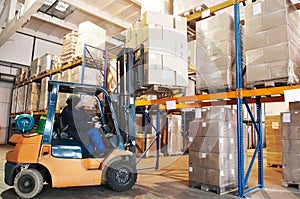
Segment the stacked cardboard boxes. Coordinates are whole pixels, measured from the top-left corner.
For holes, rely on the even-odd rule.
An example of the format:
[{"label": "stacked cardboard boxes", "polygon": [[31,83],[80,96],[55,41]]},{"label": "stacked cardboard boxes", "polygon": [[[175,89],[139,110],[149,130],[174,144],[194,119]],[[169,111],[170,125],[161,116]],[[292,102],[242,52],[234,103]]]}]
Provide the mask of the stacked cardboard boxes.
[{"label": "stacked cardboard boxes", "polygon": [[16,109],[16,113],[20,113],[25,112],[26,101],[27,95],[27,85],[26,85],[19,87],[17,93],[18,91],[17,98]]},{"label": "stacked cardboard boxes", "polygon": [[26,112],[38,111],[39,105],[40,92],[41,86],[40,88],[40,83],[31,82],[33,83],[29,83],[27,87],[27,93],[26,108]]},{"label": "stacked cardboard boxes", "polygon": [[196,77],[196,89],[198,93],[203,90],[209,90],[209,92],[212,92],[224,89],[227,90],[231,90],[236,85],[233,85],[233,76],[235,73],[235,58],[234,35],[234,29],[233,18],[227,13],[222,13],[204,20],[197,22],[196,27],[196,38],[197,44]]},{"label": "stacked cardboard boxes", "polygon": [[45,54],[44,56],[37,58],[31,62],[30,71],[30,77],[33,77],[39,74],[50,70],[55,68],[57,65],[53,64],[56,62],[52,61],[54,62],[51,61],[54,60],[56,56],[49,54]]},{"label": "stacked cardboard boxes", "polygon": [[172,15],[173,13],[173,6],[172,1],[168,0],[151,0],[153,1],[146,0],[142,0],[141,3],[141,12],[142,16],[146,11],[158,12],[159,13]]},{"label": "stacked cardboard boxes", "polygon": [[42,79],[41,82],[40,98],[39,99],[39,110],[45,110],[47,109],[48,101],[48,93],[49,95],[48,89],[48,85],[49,77],[46,77]]},{"label": "stacked cardboard boxes", "polygon": [[176,155],[183,154],[183,144],[182,125],[182,116],[180,115],[175,115],[173,114],[169,116],[168,121],[168,143],[167,147],[168,149],[168,153],[171,155]]},{"label": "stacked cardboard boxes", "polygon": [[266,116],[265,119],[266,140],[267,163],[269,166],[274,165],[281,166],[282,164],[282,158],[281,129],[281,120],[279,115],[277,116]]},{"label": "stacked cardboard boxes", "polygon": [[300,183],[300,174],[299,170],[300,166],[300,125],[300,106],[299,102],[293,102],[289,104],[289,112],[281,113],[281,121],[282,143],[282,181],[283,185],[287,185],[285,183]]},{"label": "stacked cardboard boxes", "polygon": [[[139,87],[148,84],[155,84],[167,86],[179,86],[186,87],[188,84],[188,59],[187,36],[186,32],[187,28],[187,22],[185,18],[179,17],[175,17],[168,15],[149,11],[144,13],[142,20],[134,24],[132,28],[128,29],[126,37],[126,47],[136,49],[142,44],[144,44],[145,50],[145,64],[144,68],[137,69],[136,73],[143,73],[143,75],[137,74],[136,77],[141,77],[141,79],[136,79],[136,82],[139,82]],[[142,65],[137,67],[143,67]]]},{"label": "stacked cardboard boxes", "polygon": [[300,41],[298,23],[300,19],[300,16],[293,4],[288,0],[267,0],[263,1],[258,1],[255,3],[247,5],[245,14],[246,34],[245,40],[246,50],[247,76],[247,85],[252,86],[263,84],[268,85],[277,83],[294,84],[299,82],[299,70],[300,58],[299,60],[300,49],[298,45]]},{"label": "stacked cardboard boxes", "polygon": [[[95,60],[101,60],[103,57],[103,50],[105,50],[106,34],[106,30],[89,21],[85,21],[87,22],[80,23],[78,27],[78,37],[75,52],[75,56],[83,56],[84,48],[84,44],[91,45],[89,46],[97,47],[95,48],[89,47],[88,48],[89,52]],[[96,49],[96,48],[99,48],[100,49]]]},{"label": "stacked cardboard boxes", "polygon": [[237,182],[237,156],[236,133],[236,112],[231,109],[223,107],[212,107],[208,109],[202,109],[200,117],[199,114],[196,119],[189,124],[189,140],[190,144],[189,151],[189,176],[190,186],[203,186],[223,188],[228,187],[236,188]]},{"label": "stacked cardboard boxes", "polygon": [[63,42],[62,53],[60,57],[62,65],[63,64],[71,61],[76,57],[75,53],[77,44],[78,36],[78,32],[76,31],[72,31],[72,32],[65,34],[63,38]]},{"label": "stacked cardboard boxes", "polygon": [[11,114],[15,114],[16,112],[17,103],[18,95],[18,88],[14,88],[13,91],[12,99],[11,110]]}]

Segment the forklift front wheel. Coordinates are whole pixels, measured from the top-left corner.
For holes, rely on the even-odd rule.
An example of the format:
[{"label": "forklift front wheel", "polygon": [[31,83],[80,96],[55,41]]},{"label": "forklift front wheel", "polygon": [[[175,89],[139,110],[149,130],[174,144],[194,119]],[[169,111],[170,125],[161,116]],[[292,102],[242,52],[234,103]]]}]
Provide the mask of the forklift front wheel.
[{"label": "forklift front wheel", "polygon": [[120,192],[126,191],[132,188],[136,182],[137,178],[137,174],[136,169],[127,161],[121,160],[115,162],[111,164],[107,174],[107,183],[111,189],[115,191]]},{"label": "forklift front wheel", "polygon": [[43,187],[43,178],[40,172],[34,169],[23,169],[25,170],[21,170],[17,175],[14,182],[14,188],[16,193],[22,198],[32,198],[36,196],[36,195],[40,193]]}]

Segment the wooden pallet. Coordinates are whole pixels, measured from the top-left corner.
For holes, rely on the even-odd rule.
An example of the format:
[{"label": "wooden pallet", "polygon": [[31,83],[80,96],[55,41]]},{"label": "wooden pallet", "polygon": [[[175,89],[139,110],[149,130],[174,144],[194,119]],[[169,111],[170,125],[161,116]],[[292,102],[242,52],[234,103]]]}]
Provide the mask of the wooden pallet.
[{"label": "wooden pallet", "polygon": [[300,185],[299,187],[300,183],[300,182],[288,181],[282,181],[282,186],[285,187],[295,187],[299,189],[300,189]]},{"label": "wooden pallet", "polygon": [[198,182],[190,181],[189,182],[189,186],[193,188],[198,188],[204,191],[211,192],[213,192],[217,194],[222,195],[232,192],[237,191],[238,189],[238,187],[236,183],[225,185],[221,187],[220,186],[216,186],[204,184]]},{"label": "wooden pallet", "polygon": [[141,86],[137,88],[136,88],[135,92],[136,96],[149,95],[156,95],[158,99],[163,98],[175,96],[179,96],[179,97],[184,95],[186,89],[185,87],[173,86],[156,85],[152,84],[148,84],[146,85]]},{"label": "wooden pallet", "polygon": [[280,164],[271,164],[267,163],[268,167],[282,168],[282,165]]},{"label": "wooden pallet", "polygon": [[288,81],[287,78],[282,78],[284,79],[269,80],[263,81],[251,82],[247,82],[247,89],[262,88],[277,87],[282,86],[286,86],[288,85]]},{"label": "wooden pallet", "polygon": [[196,94],[202,94],[202,92],[204,92],[210,94],[214,93],[227,92],[235,90],[236,89],[231,88],[231,86],[225,85],[222,87],[217,87],[213,88],[215,87],[210,88],[206,87],[207,88],[197,88],[196,90]]}]

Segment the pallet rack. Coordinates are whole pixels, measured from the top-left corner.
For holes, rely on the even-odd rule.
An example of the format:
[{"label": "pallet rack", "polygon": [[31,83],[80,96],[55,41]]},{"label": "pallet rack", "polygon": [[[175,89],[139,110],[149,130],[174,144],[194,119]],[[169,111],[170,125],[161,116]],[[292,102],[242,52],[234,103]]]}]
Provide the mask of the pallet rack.
[{"label": "pallet rack", "polygon": [[[228,0],[209,8],[208,8],[193,14],[187,17],[187,21],[198,20],[209,17],[215,12],[234,5],[234,16],[236,59],[236,91],[192,96],[180,97],[173,97],[154,100],[137,100],[135,103],[136,107],[158,105],[162,109],[168,110],[167,102],[171,102],[173,104],[173,108],[178,110],[186,108],[198,108],[206,106],[229,105],[237,105],[237,132],[238,154],[238,197],[245,197],[246,194],[256,189],[264,189],[264,183],[263,153],[262,132],[262,110],[261,103],[278,102],[284,102],[284,91],[287,90],[296,89],[300,88],[300,85],[278,87],[249,90],[242,89],[242,60],[240,34],[240,9],[239,4],[243,3],[244,6],[247,0]],[[258,141],[248,169],[245,174],[244,159],[244,144],[243,121],[243,105],[244,103],[253,123],[254,124],[254,128],[257,134]],[[258,185],[248,189],[246,187],[256,157],[258,157]],[[250,102],[256,104],[257,112],[257,118],[254,117],[249,107]],[[157,134],[157,139],[160,134],[159,128]],[[159,166],[157,158],[156,168]],[[256,0],[252,0],[253,3]]]}]

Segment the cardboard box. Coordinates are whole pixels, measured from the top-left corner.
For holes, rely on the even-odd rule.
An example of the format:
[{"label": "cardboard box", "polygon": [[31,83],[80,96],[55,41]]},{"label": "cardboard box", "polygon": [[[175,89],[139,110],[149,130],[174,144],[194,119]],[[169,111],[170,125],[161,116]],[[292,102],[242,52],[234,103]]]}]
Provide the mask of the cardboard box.
[{"label": "cardboard box", "polygon": [[45,54],[44,56],[40,57],[40,71],[38,72],[42,73],[46,71],[51,70],[53,68],[52,63],[53,55],[49,54]]},{"label": "cardboard box", "polygon": [[196,68],[197,54],[196,56],[197,44],[195,39],[194,41],[192,41],[188,42],[188,58],[189,66],[194,67],[192,68]]},{"label": "cardboard box", "polygon": [[174,28],[181,31],[187,31],[187,18],[185,17],[175,16],[174,19]]},{"label": "cardboard box", "polygon": [[202,130],[201,128],[202,136],[204,137],[206,136],[211,137],[230,138],[235,136],[236,128],[236,122],[225,122],[225,120],[223,121],[210,120],[202,122],[201,121]]},{"label": "cardboard box", "polygon": [[217,170],[213,169],[205,169],[205,179],[206,183],[205,184],[214,186],[219,187],[224,187],[228,185],[237,184],[237,173],[236,169]]},{"label": "cardboard box", "polygon": [[246,28],[247,35],[248,34],[255,33],[263,31],[263,21],[261,17],[257,17],[259,18],[248,19],[247,18],[245,22]]},{"label": "cardboard box", "polygon": [[[272,42],[274,35],[273,37],[273,32],[270,30],[271,39],[270,37],[268,37],[269,35],[267,31],[257,32],[258,33],[247,34],[245,41],[245,48],[247,51],[250,50],[266,47],[265,46],[270,43],[270,39]],[[269,42],[268,40],[269,38]]]},{"label": "cardboard box", "polygon": [[195,167],[199,168],[203,168],[203,162],[202,164],[203,158],[200,156],[201,152],[197,151],[195,151],[189,150],[189,167],[191,167],[195,168]]},{"label": "cardboard box", "polygon": [[171,71],[156,69],[147,69],[149,70],[145,70],[145,84],[153,84],[164,85],[168,85],[173,86],[171,85],[176,85],[175,76],[175,71]]},{"label": "cardboard box", "polygon": [[267,152],[267,164],[270,165],[282,165],[282,152]]},{"label": "cardboard box", "polygon": [[271,74],[271,78],[274,79],[286,78],[286,80],[289,76],[289,75],[293,74],[292,71],[294,69],[290,68],[289,67],[293,66],[288,64],[292,63],[292,60],[283,60],[281,61],[271,62],[270,65]]},{"label": "cardboard box", "polygon": [[41,85],[39,106],[39,110],[46,110],[48,105],[48,85],[49,77],[46,77],[41,80]]},{"label": "cardboard box", "polygon": [[26,106],[25,108],[26,112],[37,111],[38,111],[39,100],[40,96],[40,83],[31,82],[33,83],[29,83],[27,89],[27,97]]},{"label": "cardboard box", "polygon": [[289,43],[285,42],[282,43],[270,46],[264,48],[263,52],[264,58],[264,62],[267,63],[271,62],[284,60],[288,60],[291,56],[290,46]]},{"label": "cardboard box", "polygon": [[197,183],[204,184],[206,183],[206,179],[205,181],[206,176],[205,173],[206,173],[204,168],[198,167],[189,167],[189,181],[193,183]]},{"label": "cardboard box", "polygon": [[292,110],[289,112],[285,113],[281,113],[282,123],[282,124],[286,123],[285,124],[295,125],[299,125],[300,121],[300,110]]},{"label": "cardboard box", "polygon": [[201,137],[197,136],[193,138],[194,137],[189,137],[189,139],[190,145],[189,150],[194,151],[201,152],[201,154],[199,154],[201,158],[205,158],[205,154],[206,155],[210,153],[215,153],[219,154],[224,153],[235,153],[236,151],[236,139],[232,134],[232,138],[228,138],[210,137]]},{"label": "cardboard box", "polygon": [[283,181],[294,182],[299,182],[300,178],[300,158],[300,154],[298,153],[283,153],[283,158],[282,171],[282,177]]},{"label": "cardboard box", "polygon": [[[256,64],[256,65],[263,64],[264,64],[266,59],[265,60],[265,55],[264,53],[266,52],[265,48],[258,48],[256,49],[251,50],[247,51],[246,52],[246,63],[248,66]],[[271,52],[272,49],[271,48],[269,52]],[[274,59],[273,61],[275,61]]]},{"label": "cardboard box", "polygon": [[155,24],[160,25],[164,27],[173,28],[173,17],[172,15],[168,15],[160,13],[150,11],[146,11],[143,15],[141,23],[142,23],[142,27],[144,27],[150,24]]},{"label": "cardboard box", "polygon": [[283,140],[300,140],[300,125],[290,125],[292,124],[283,123],[281,127],[282,137]]},{"label": "cardboard box", "polygon": [[270,64],[259,64],[255,65],[249,65],[247,68],[247,82],[251,82],[262,81],[269,80],[273,77],[271,75]]},{"label": "cardboard box", "polygon": [[220,170],[233,169],[235,169],[237,162],[236,160],[237,158],[236,154],[226,153],[212,153],[204,154],[206,153],[201,153],[200,156],[201,158],[202,156],[203,168]]},{"label": "cardboard box", "polygon": [[282,152],[285,153],[299,153],[300,145],[300,140],[282,140]]}]

